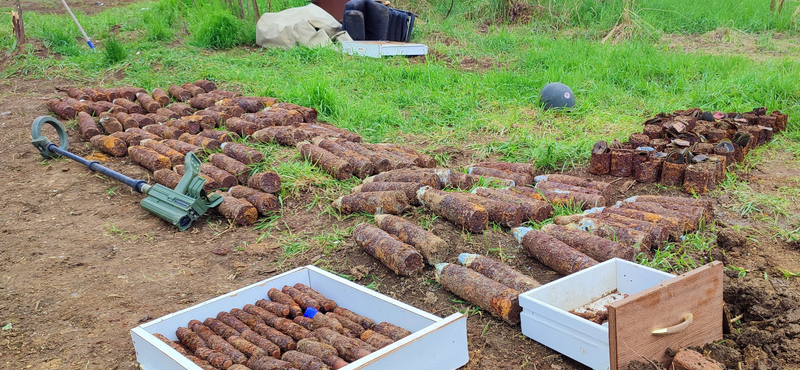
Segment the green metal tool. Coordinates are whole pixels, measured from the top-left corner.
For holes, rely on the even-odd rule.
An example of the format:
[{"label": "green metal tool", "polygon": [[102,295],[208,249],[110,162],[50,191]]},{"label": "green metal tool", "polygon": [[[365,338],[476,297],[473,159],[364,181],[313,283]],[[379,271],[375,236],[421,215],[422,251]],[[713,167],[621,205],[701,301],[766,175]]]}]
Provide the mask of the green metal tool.
[{"label": "green metal tool", "polygon": [[[32,143],[44,158],[49,159],[64,156],[85,165],[89,169],[103,174],[130,186],[136,191],[148,195],[140,202],[143,208],[177,227],[180,231],[184,231],[190,227],[193,221],[204,215],[208,210],[217,206],[222,202],[222,197],[215,194],[207,195],[203,188],[206,180],[198,176],[201,163],[194,153],[188,153],[185,157],[185,173],[174,190],[159,184],[149,185],[143,180],[136,180],[100,165],[98,161],[89,161],[68,151],[68,136],[65,129],[58,120],[49,116],[42,116],[34,120],[32,127]],[[42,136],[41,129],[45,123],[49,124],[54,127],[59,137],[59,145],[53,144],[47,137]]]}]

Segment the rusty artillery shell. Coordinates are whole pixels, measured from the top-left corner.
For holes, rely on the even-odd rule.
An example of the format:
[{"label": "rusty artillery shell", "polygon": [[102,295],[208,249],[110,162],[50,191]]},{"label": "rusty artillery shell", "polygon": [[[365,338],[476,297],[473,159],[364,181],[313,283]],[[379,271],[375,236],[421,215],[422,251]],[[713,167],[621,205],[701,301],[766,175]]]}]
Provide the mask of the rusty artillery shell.
[{"label": "rusty artillery shell", "polygon": [[205,109],[214,111],[225,114],[231,117],[238,117],[242,116],[245,112],[241,107],[235,105],[231,106],[221,105],[218,104],[213,106]]},{"label": "rusty artillery shell", "polygon": [[222,338],[226,338],[232,335],[238,335],[239,333],[238,331],[221,321],[217,319],[213,318],[208,318],[202,323],[208,327],[218,335],[222,337]]},{"label": "rusty artillery shell", "polygon": [[230,368],[233,364],[232,359],[228,356],[220,352],[214,350],[207,347],[203,347],[194,352],[194,354],[197,357],[207,361],[212,366],[218,369],[225,369]]},{"label": "rusty artillery shell", "polygon": [[475,194],[480,196],[503,201],[513,204],[521,209],[523,213],[523,218],[527,220],[542,221],[552,216],[553,212],[553,207],[549,202],[541,200],[536,200],[524,195],[512,191],[489,188],[479,187],[475,189]]},{"label": "rusty artillery shell", "polygon": [[91,100],[88,94],[82,90],[73,87],[69,87],[67,90],[67,95],[72,98],[78,100]]},{"label": "rusty artillery shell", "polygon": [[458,256],[459,263],[510,288],[521,292],[525,292],[541,285],[538,281],[524,274],[501,262],[486,256],[475,254],[463,253]]},{"label": "rusty artillery shell", "polygon": [[423,205],[434,213],[471,232],[475,233],[479,233],[486,229],[489,217],[488,212],[485,208],[477,204],[469,202],[462,198],[452,194],[426,186],[422,188],[418,191],[418,198]]},{"label": "rusty artillery shell", "polygon": [[276,193],[280,191],[282,183],[279,175],[273,171],[265,170],[262,172],[251,175],[247,182],[248,187],[268,193]]},{"label": "rusty artillery shell", "polygon": [[167,145],[155,140],[149,139],[142,139],[139,144],[169,158],[170,162],[174,165],[178,165],[185,162],[185,158],[183,154]]},{"label": "rusty artillery shell", "polygon": [[698,211],[693,208],[700,208],[704,210],[702,213],[702,217],[709,219],[713,216],[713,201],[706,199],[687,198],[679,197],[661,196],[653,195],[639,195],[626,199],[626,201],[639,202],[647,202],[656,203],[664,205],[674,205],[690,207],[693,207],[688,209],[691,214],[698,214]]},{"label": "rusty artillery shell", "polygon": [[198,335],[190,329],[185,327],[180,327],[176,330],[176,334],[181,343],[191,350],[193,352],[197,351],[197,349],[203,347],[207,347],[206,342]]},{"label": "rusty artillery shell", "polygon": [[663,159],[650,156],[648,152],[639,152],[637,155],[638,159],[635,163],[634,168],[634,178],[637,182],[644,183],[653,183],[659,180],[662,167]]},{"label": "rusty artillery shell", "polygon": [[140,128],[143,128],[147,126],[155,124],[156,122],[155,120],[145,115],[137,113],[131,113],[130,115],[137,123]]},{"label": "rusty artillery shell", "polygon": [[254,206],[245,200],[239,199],[226,194],[219,194],[223,196],[223,202],[218,206],[218,210],[226,219],[231,220],[240,225],[245,226],[250,226],[258,219],[258,211]]},{"label": "rusty artillery shell", "polygon": [[291,363],[270,357],[254,357],[249,359],[246,363],[247,367],[252,370],[274,370],[293,369]]},{"label": "rusty artillery shell", "polygon": [[48,108],[55,113],[58,117],[62,119],[69,120],[73,119],[77,116],[78,112],[74,107],[59,99],[54,98],[47,101]]},{"label": "rusty artillery shell", "polygon": [[135,103],[127,99],[123,98],[118,98],[111,101],[115,104],[123,107],[130,113],[135,113],[144,114],[145,112],[144,108],[138,104]]},{"label": "rusty artillery shell", "polygon": [[291,337],[264,323],[260,322],[253,326],[253,331],[257,332],[259,335],[263,336],[274,343],[283,351],[293,350],[296,349],[296,342]]},{"label": "rusty artillery shell", "polygon": [[164,90],[157,88],[155,88],[151,93],[152,98],[157,102],[163,107],[165,107],[170,104],[170,99],[166,92]]},{"label": "rusty artillery shell", "polygon": [[233,365],[226,369],[227,370],[251,370],[251,369],[244,365],[240,364],[233,364]]},{"label": "rusty artillery shell", "polygon": [[116,119],[120,122],[124,130],[127,130],[131,128],[139,128],[139,124],[129,113],[119,112],[114,115]]},{"label": "rusty artillery shell", "polygon": [[470,302],[477,305],[492,314],[513,325],[519,323],[521,308],[518,301],[519,292],[489,278],[471,269],[453,264],[441,263],[436,265],[436,279],[445,289]]},{"label": "rusty artillery shell", "polygon": [[169,139],[176,140],[185,132],[177,128],[165,125],[156,124],[152,125],[144,126],[143,130],[159,136],[164,139]]},{"label": "rusty artillery shell", "polygon": [[353,230],[352,235],[357,244],[361,246],[366,252],[379,260],[386,266],[397,274],[403,276],[410,276],[419,272],[424,268],[422,255],[413,247],[399,241],[386,232],[374,226],[367,224],[360,224]]},{"label": "rusty artillery shell", "polygon": [[175,343],[159,333],[153,333],[154,336],[162,341],[167,344],[178,352],[183,355],[187,355],[187,353],[185,349],[181,346]]},{"label": "rusty artillery shell", "polygon": [[307,142],[302,142],[297,144],[297,146],[304,158],[320,167],[338,180],[344,180],[351,177],[353,174],[353,167],[350,163],[343,159],[334,155],[326,150]]},{"label": "rusty artillery shell", "polygon": [[317,312],[312,318],[312,327],[314,331],[321,328],[328,328],[337,332],[337,333],[344,334],[345,330],[339,321],[334,318],[330,316],[326,316],[322,312]]},{"label": "rusty artillery shell", "polygon": [[417,189],[418,190],[425,185],[419,183],[409,182],[370,182],[372,183],[367,183],[357,186],[352,189],[353,194],[361,192],[364,193],[390,191],[400,191],[404,192],[410,204],[415,205],[420,205],[420,204],[416,196]]},{"label": "rusty artillery shell", "polygon": [[[203,163],[200,168],[200,172],[215,180],[219,185],[220,188],[230,188],[237,185],[238,183],[235,177],[231,174],[209,163]],[[244,198],[242,197],[236,197],[239,198]]]},{"label": "rusty artillery shell", "polygon": [[387,322],[381,322],[371,329],[375,332],[382,334],[390,338],[395,341],[399,340],[413,333],[401,327],[392,324]]},{"label": "rusty artillery shell", "polygon": [[533,164],[525,163],[499,162],[501,161],[482,161],[473,165],[478,167],[491,168],[498,169],[528,175],[532,177],[535,176],[535,168]]},{"label": "rusty artillery shell", "polygon": [[372,330],[364,330],[360,335],[360,339],[373,346],[374,347],[379,349],[392,344],[394,340],[380,333],[378,333]]},{"label": "rusty artillery shell", "polygon": [[629,142],[633,148],[643,147],[644,146],[648,146],[650,139],[648,135],[641,133],[632,133],[629,138]]},{"label": "rusty artillery shell", "polygon": [[93,137],[101,134],[100,130],[97,126],[93,118],[88,113],[82,112],[77,113],[77,121],[78,129],[81,135],[84,140],[89,141]]},{"label": "rusty artillery shell", "polygon": [[84,112],[91,113],[90,104],[92,100],[77,100],[66,96],[63,100],[66,104],[74,108],[78,112]]},{"label": "rusty artillery shell", "polygon": [[576,186],[562,183],[554,181],[546,180],[548,181],[538,181],[535,186],[536,189],[554,191],[564,191],[576,193],[582,193],[587,194],[598,195],[602,196],[601,191],[597,189],[585,187]]},{"label": "rusty artillery shell", "polygon": [[123,127],[121,123],[117,120],[115,116],[108,112],[101,112],[98,116],[98,122],[103,129],[107,134],[111,134],[111,133],[123,131]]},{"label": "rusty artillery shell", "polygon": [[263,319],[259,316],[255,314],[250,313],[238,308],[234,308],[229,311],[229,313],[245,324],[249,327],[254,327],[260,323],[265,323]]},{"label": "rusty artillery shell", "polygon": [[306,317],[302,316],[296,316],[298,317],[294,317],[293,322],[294,322],[299,325],[310,331],[313,330],[313,321],[310,319]]},{"label": "rusty artillery shell", "polygon": [[222,322],[240,332],[251,329],[249,326],[231,314],[225,311],[221,311],[217,314],[216,318]]},{"label": "rusty artillery shell", "polygon": [[110,136],[120,139],[124,141],[128,147],[133,146],[140,145],[141,136],[134,133],[128,132],[119,131],[113,133],[108,136]]},{"label": "rusty artillery shell", "polygon": [[[204,324],[198,320],[192,320],[186,325],[204,340],[208,340],[212,336],[218,335],[214,331]],[[237,332],[232,335],[238,335],[238,332]]]},{"label": "rusty artillery shell", "polygon": [[305,132],[291,126],[273,126],[260,129],[252,134],[252,137],[261,142],[271,143],[272,142],[286,146],[293,146],[301,142],[310,138]]},{"label": "rusty artillery shell", "polygon": [[217,127],[226,122],[231,117],[224,113],[211,110],[207,109],[203,109],[195,112],[194,115],[203,117],[207,117],[212,121],[214,126]]},{"label": "rusty artillery shell", "polygon": [[168,169],[172,167],[172,164],[168,157],[164,156],[153,150],[143,146],[132,146],[127,148],[128,154],[133,160],[142,166],[152,171],[156,171],[162,169]]},{"label": "rusty artillery shell", "polygon": [[472,175],[485,176],[494,177],[502,179],[508,179],[514,181],[514,184],[518,186],[523,186],[528,185],[533,183],[533,177],[529,175],[492,168],[484,167],[469,167],[468,173]]},{"label": "rusty artillery shell", "polygon": [[256,124],[242,119],[237,117],[231,117],[225,121],[225,125],[227,129],[239,135],[244,136],[253,136],[255,132],[259,131],[260,127]]},{"label": "rusty artillery shell", "polygon": [[106,101],[96,101],[89,104],[89,109],[88,113],[95,115],[95,116],[100,114],[98,113],[110,111],[113,109],[116,111],[125,111],[123,107],[115,105],[113,103]]},{"label": "rusty artillery shell", "polygon": [[310,287],[302,283],[296,283],[293,287],[316,300],[321,304],[324,311],[330,311],[338,306],[336,302],[330,299],[329,299]]},{"label": "rusty artillery shell", "polygon": [[345,308],[338,306],[333,309],[333,312],[359,324],[366,329],[371,329],[375,326],[375,322],[371,319],[367,317],[358,314]]},{"label": "rusty artillery shell", "polygon": [[178,119],[169,121],[165,123],[165,125],[179,129],[185,133],[194,134],[200,133],[201,129],[199,121],[191,119],[186,119],[191,116],[187,116]]},{"label": "rusty artillery shell", "polygon": [[136,127],[132,127],[132,128],[127,129],[124,131],[135,135],[139,138],[139,142],[140,141],[148,139],[156,141],[160,141],[162,139],[161,137],[157,135]]},{"label": "rusty artillery shell", "polygon": [[524,214],[523,209],[512,202],[507,202],[503,200],[498,200],[467,193],[453,193],[454,195],[462,197],[469,202],[479,205],[486,209],[489,217],[489,220],[499,225],[511,228],[519,226],[524,220]]},{"label": "rusty artillery shell", "polygon": [[[660,207],[673,214],[682,215],[682,219],[685,219],[689,221],[691,227],[687,229],[693,231],[697,229],[702,221],[710,219],[711,215],[707,209],[701,206],[696,206],[673,203],[658,203],[642,201],[636,201],[635,203],[655,206]],[[622,202],[626,205],[632,202]],[[659,213],[665,213],[662,209]]]},{"label": "rusty artillery shell", "polygon": [[216,370],[218,369],[214,367],[209,364],[208,361],[203,360],[195,356],[187,354],[186,357],[191,361],[201,368],[203,370]]},{"label": "rusty artillery shell", "polygon": [[[239,364],[243,364],[247,361],[247,357],[243,353],[237,349],[226,340],[219,336],[214,336],[216,337],[211,337],[207,343],[208,347],[224,354],[230,357],[233,362]],[[228,338],[234,337],[238,337],[236,336],[231,336]]]},{"label": "rusty artillery shell", "polygon": [[302,339],[297,344],[297,351],[319,358],[327,365],[334,369],[338,369],[347,365],[348,363],[339,357],[338,351],[333,347],[329,345],[313,339]]},{"label": "rusty artillery shell", "polygon": [[634,249],[627,245],[622,244],[590,233],[559,225],[551,224],[543,226],[541,230],[552,237],[570,246],[593,259],[600,262],[613,258],[621,258],[631,261],[635,258]]},{"label": "rusty artillery shell", "polygon": [[611,153],[609,175],[617,177],[627,177],[633,175],[633,163],[634,151],[629,149],[612,149]]},{"label": "rusty artillery shell", "polygon": [[299,304],[292,299],[292,297],[275,288],[271,288],[268,292],[268,297],[274,302],[279,303],[285,305],[289,307],[290,311],[289,317],[302,316],[303,311]]},{"label": "rusty artillery shell", "polygon": [[234,140],[239,140],[240,136],[234,132],[222,130],[204,130],[197,135],[204,137],[216,140],[220,142],[220,143],[231,142]]},{"label": "rusty artillery shell", "polygon": [[363,146],[362,144],[348,141],[340,141],[336,143],[344,148],[352,151],[360,155],[369,159],[372,164],[373,169],[372,173],[375,174],[387,171],[396,168],[393,161],[385,155],[373,151]]},{"label": "rusty artillery shell", "polygon": [[345,317],[332,312],[326,312],[325,315],[339,322],[345,329],[350,331],[358,337],[363,333],[365,329],[359,324],[353,321],[348,319]]},{"label": "rusty artillery shell", "polygon": [[321,342],[329,345],[335,348],[340,356],[349,361],[355,361],[368,355],[376,349],[362,341],[347,337],[329,328],[321,328],[313,331],[311,334]]},{"label": "rusty artillery shell", "polygon": [[173,189],[177,186],[180,181],[182,176],[176,172],[172,170],[168,169],[161,169],[154,172],[154,179],[156,183],[163,185],[169,188]]},{"label": "rusty artillery shell", "polygon": [[594,144],[590,158],[589,172],[596,175],[604,175],[609,174],[611,166],[611,153],[606,142],[601,140]]},{"label": "rusty artillery shell", "polygon": [[206,92],[204,89],[199,86],[192,83],[187,82],[179,86],[182,88],[188,91],[193,95],[191,96],[196,96],[200,94],[205,94]]},{"label": "rusty artillery shell", "polygon": [[555,271],[563,275],[568,275],[599,263],[592,258],[542,231],[523,227],[513,229],[512,234],[521,244],[528,254]]},{"label": "rusty artillery shell", "polygon": [[443,187],[447,187],[465,190],[470,190],[483,180],[484,184],[488,183],[504,187],[514,186],[514,181],[512,180],[496,178],[496,177],[472,175],[456,171],[452,171],[448,177],[446,182],[443,183]]},{"label": "rusty artillery shell", "polygon": [[641,220],[655,224],[665,229],[669,234],[672,239],[676,239],[683,234],[683,225],[680,220],[676,218],[639,210],[626,208],[607,207],[601,212],[609,214],[615,214],[634,219]]},{"label": "rusty artillery shell", "polygon": [[705,162],[701,163],[687,165],[685,172],[683,186],[682,190],[686,193],[693,194],[703,194],[707,193],[710,186],[715,180],[716,166],[712,164],[711,168]]},{"label": "rusty artillery shell", "polygon": [[[164,108],[161,104],[148,94],[145,92],[141,92],[136,94],[136,100],[141,106],[145,110],[150,113],[157,113],[159,109]],[[136,113],[142,113],[141,111]]]},{"label": "rusty artillery shell", "polygon": [[121,94],[117,89],[113,88],[109,89],[103,88],[96,88],[96,90],[101,92],[107,96],[109,97],[110,101],[112,101],[123,96]]},{"label": "rusty artillery shell", "polygon": [[213,91],[217,89],[217,87],[215,83],[211,81],[203,79],[201,79],[194,82],[194,85],[201,87],[205,92],[209,92]]},{"label": "rusty artillery shell", "polygon": [[256,306],[264,309],[280,317],[287,317],[291,315],[294,315],[295,311],[289,306],[284,304],[263,299],[256,301]]},{"label": "rusty artillery shell", "polygon": [[187,132],[180,136],[179,139],[180,140],[200,147],[207,151],[211,151],[220,148],[221,143],[213,139],[197,135],[194,135]]},{"label": "rusty artillery shell", "polygon": [[369,146],[372,148],[376,148],[385,151],[398,154],[403,153],[411,157],[415,165],[422,168],[432,168],[437,166],[435,159],[427,154],[421,153],[409,147],[401,145],[389,144],[373,144]]},{"label": "rusty artillery shell", "polygon": [[353,167],[355,176],[362,179],[367,177],[372,174],[373,170],[374,170],[373,165],[369,158],[365,157],[354,151],[348,149],[330,140],[316,138],[312,139],[312,143],[330,152],[335,155],[346,159]]},{"label": "rusty artillery shell", "polygon": [[264,154],[258,151],[241,144],[229,142],[221,143],[221,148],[225,154],[247,165],[254,164],[260,162],[264,159]]},{"label": "rusty artillery shell", "polygon": [[679,220],[683,231],[690,232],[697,230],[700,217],[690,214],[686,214],[666,208],[663,205],[656,203],[636,201],[625,201],[621,202],[617,202],[616,208],[632,209],[645,212],[657,214],[666,217]]},{"label": "rusty artillery shell", "polygon": [[[316,123],[295,124],[298,126],[316,128],[320,128],[325,130],[329,132],[333,132],[336,137],[340,137],[346,141],[357,143],[363,142],[361,136],[356,133],[350,131],[327,123],[318,122]],[[422,154],[414,152],[418,156]]]},{"label": "rusty artillery shell", "polygon": [[166,108],[176,113],[182,117],[189,116],[193,114],[195,110],[191,107],[185,104],[181,103],[171,103],[173,104],[169,104]]},{"label": "rusty artillery shell", "polygon": [[311,297],[291,286],[286,285],[280,290],[284,293],[290,296],[295,302],[299,304],[301,308],[305,311],[309,306],[319,311],[322,307],[320,303]]},{"label": "rusty artillery shell", "polygon": [[275,315],[271,312],[258,306],[249,305],[245,305],[244,309],[245,311],[259,316],[269,325],[296,340],[300,340],[309,336],[310,332],[309,330],[289,319]]},{"label": "rusty artillery shell", "polygon": [[401,214],[410,208],[407,197],[403,191],[376,191],[378,192],[356,193],[345,195],[333,201],[332,206],[344,214],[363,212],[373,214]]},{"label": "rusty artillery shell", "polygon": [[435,173],[419,170],[403,169],[380,173],[364,180],[364,183],[375,182],[416,182],[437,189],[442,189],[442,182],[440,177]]},{"label": "rusty artillery shell", "polygon": [[94,135],[90,140],[93,146],[102,152],[114,156],[119,157],[124,156],[128,154],[128,148],[126,143],[122,140],[111,136],[101,135]]},{"label": "rusty artillery shell", "polygon": [[253,113],[257,112],[266,107],[265,103],[262,99],[253,97],[235,97],[233,98],[226,98],[219,101],[216,105],[235,105],[241,108],[247,113]]},{"label": "rusty artillery shell", "polygon": [[635,254],[644,249],[649,249],[653,244],[652,238],[649,234],[631,229],[624,225],[612,220],[591,218],[585,218],[577,223],[576,227],[581,230],[612,240],[617,241],[623,244],[633,247]]},{"label": "rusty artillery shell", "polygon": [[278,346],[264,337],[252,330],[246,330],[241,333],[241,337],[260,348],[267,354],[275,358],[279,358],[281,350]]},{"label": "rusty artillery shell", "polygon": [[171,119],[177,119],[181,117],[181,115],[174,111],[170,109],[166,108],[161,108],[157,110],[156,114],[158,114],[167,117]]},{"label": "rusty artillery shell", "polygon": [[663,185],[668,186],[679,186],[683,184],[685,171],[687,165],[684,163],[674,163],[667,161],[662,161],[662,169],[659,182]]},{"label": "rusty artillery shell", "polygon": [[[148,113],[144,116],[153,122],[152,124],[158,124],[162,125],[170,120],[168,117],[160,115],[156,113]],[[139,127],[143,127],[145,126],[141,126]]]},{"label": "rusty artillery shell", "polygon": [[239,336],[232,336],[226,339],[235,348],[249,357],[272,356],[263,349],[250,342]]},{"label": "rusty artillery shell", "polygon": [[316,109],[289,103],[276,103],[271,106],[275,108],[280,108],[290,110],[294,110],[298,112],[302,115],[305,122],[317,122],[317,113]]},{"label": "rusty artillery shell", "polygon": [[290,363],[299,370],[328,370],[331,368],[324,363],[321,359],[298,351],[289,351],[284,353],[281,359]]},{"label": "rusty artillery shell", "polygon": [[110,98],[107,93],[100,89],[91,89],[87,88],[82,90],[86,93],[92,101],[106,101],[110,102]]},{"label": "rusty artillery shell", "polygon": [[112,89],[118,92],[120,96],[132,101],[138,100],[136,95],[140,93],[148,93],[145,89],[137,87],[132,87],[128,86],[126,87],[119,87]]},{"label": "rusty artillery shell", "polygon": [[215,166],[228,172],[236,177],[240,184],[247,184],[250,172],[250,169],[244,164],[226,155],[217,153],[209,156],[209,161]]},{"label": "rusty artillery shell", "polygon": [[536,176],[535,180],[537,183],[541,181],[550,181],[590,189],[594,189],[598,190],[600,195],[602,195],[606,198],[608,198],[612,195],[613,189],[610,183],[588,179],[586,179],[574,176],[558,174],[549,174],[545,175]]},{"label": "rusty artillery shell", "polygon": [[[193,97],[192,93],[180,86],[174,85],[170,85],[167,91],[170,96],[174,99],[178,101],[186,102]],[[155,95],[155,90],[154,93]]]},{"label": "rusty artillery shell", "polygon": [[397,238],[402,242],[412,246],[420,252],[425,259],[431,266],[444,260],[445,256],[443,255],[446,251],[448,246],[446,242],[434,234],[413,223],[396,216],[390,215],[375,215],[376,224],[383,230]]},{"label": "rusty artillery shell", "polygon": [[536,200],[547,201],[555,205],[565,205],[569,204],[578,205],[584,210],[599,206],[604,206],[606,203],[606,199],[600,195],[574,192],[556,189],[552,190],[541,189],[537,189],[526,187],[515,187],[511,190]]},{"label": "rusty artillery shell", "polygon": [[616,222],[632,230],[639,231],[648,235],[652,246],[660,245],[669,240],[670,231],[658,225],[639,219],[635,219],[617,214],[610,213],[599,212],[588,215],[591,218]]}]

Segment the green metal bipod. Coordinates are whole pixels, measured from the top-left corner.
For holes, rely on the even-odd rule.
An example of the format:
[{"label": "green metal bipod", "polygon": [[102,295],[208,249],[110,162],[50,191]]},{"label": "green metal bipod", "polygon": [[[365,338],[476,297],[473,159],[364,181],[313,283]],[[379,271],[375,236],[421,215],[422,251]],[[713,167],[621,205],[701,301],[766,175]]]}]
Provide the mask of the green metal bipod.
[{"label": "green metal bipod", "polygon": [[[178,227],[179,231],[184,231],[190,227],[192,222],[204,215],[208,210],[217,206],[222,202],[222,197],[216,194],[207,195],[203,188],[206,180],[198,176],[201,163],[194,153],[188,153],[185,158],[185,173],[174,190],[159,184],[149,185],[143,180],[136,180],[100,165],[98,161],[89,161],[68,151],[68,136],[65,129],[58,120],[49,116],[42,116],[34,120],[32,127],[32,143],[44,158],[49,159],[63,156],[85,165],[89,169],[103,174],[132,187],[136,191],[148,195],[141,202],[141,206],[148,211]],[[59,145],[55,145],[46,137],[42,135],[41,130],[44,124],[50,124],[56,131],[59,137]]]}]

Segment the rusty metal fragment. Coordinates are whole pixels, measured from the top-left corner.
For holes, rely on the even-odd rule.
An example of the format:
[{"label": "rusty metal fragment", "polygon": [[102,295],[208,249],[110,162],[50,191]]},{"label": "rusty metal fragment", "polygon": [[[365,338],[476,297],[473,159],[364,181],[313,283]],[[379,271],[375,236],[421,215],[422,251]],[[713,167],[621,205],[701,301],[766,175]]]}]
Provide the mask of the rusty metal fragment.
[{"label": "rusty metal fragment", "polygon": [[463,253],[458,256],[459,262],[463,265],[504,285],[520,292],[525,292],[541,285],[538,281],[520,272],[508,265],[502,262],[489,257],[476,254]]},{"label": "rusty metal fragment", "polygon": [[408,199],[403,191],[378,191],[374,192],[366,192],[354,193],[340,197],[333,202],[332,206],[344,214],[360,212],[364,212],[372,214],[401,214],[409,209]]},{"label": "rusty metal fragment", "polygon": [[420,252],[428,264],[432,265],[444,261],[445,257],[444,254],[448,247],[446,242],[431,232],[426,230],[421,227],[398,216],[388,215],[375,215],[376,224],[383,230],[397,238],[402,242],[412,246]]},{"label": "rusty metal fragment", "polygon": [[276,193],[280,191],[282,183],[279,175],[275,171],[263,170],[265,171],[251,175],[247,182],[248,187],[268,193]]},{"label": "rusty metal fragment", "polygon": [[93,137],[101,134],[100,130],[96,124],[93,118],[88,113],[82,112],[77,113],[77,122],[78,130],[84,140],[89,141]]},{"label": "rusty metal fragment", "polygon": [[422,255],[413,247],[399,241],[386,232],[374,226],[367,224],[359,224],[352,232],[353,237],[357,243],[369,254],[376,258],[386,266],[397,274],[403,276],[410,276],[420,272],[424,267]]},{"label": "rusty metal fragment", "polygon": [[302,142],[297,144],[297,148],[301,151],[302,156],[325,171],[338,180],[345,180],[349,178],[353,175],[353,166],[345,160],[320,147],[307,142]]},{"label": "rusty metal fragment", "polygon": [[489,215],[486,209],[481,206],[467,201],[462,198],[449,193],[426,186],[420,189],[417,194],[418,198],[423,205],[435,214],[446,219],[463,228],[475,233],[480,233],[487,228]]},{"label": "rusty metal fragment", "polygon": [[585,254],[549,235],[542,231],[521,227],[512,230],[512,234],[520,243],[528,254],[555,271],[563,275],[568,275],[599,263]]},{"label": "rusty metal fragment", "polygon": [[518,298],[520,292],[504,285],[468,268],[453,264],[441,263],[436,265],[436,280],[447,290],[489,312],[493,315],[513,325],[519,324],[521,309]]},{"label": "rusty metal fragment", "polygon": [[126,143],[122,140],[111,136],[101,135],[95,135],[90,138],[90,141],[94,147],[104,153],[109,154],[113,156],[120,157],[124,156],[128,154],[128,148]]},{"label": "rusty metal fragment", "polygon": [[219,193],[223,198],[223,202],[216,208],[225,218],[243,226],[249,226],[253,224],[258,217],[258,210],[251,204],[244,200],[238,199],[225,193]]},{"label": "rusty metal fragment", "polygon": [[250,169],[244,164],[224,154],[215,153],[209,156],[209,160],[213,165],[230,173],[236,177],[240,184],[247,184],[250,172]]},{"label": "rusty metal fragment", "polygon": [[634,133],[630,135],[629,140],[630,145],[634,148],[637,148],[650,145],[649,144],[650,138],[648,135],[641,133]]},{"label": "rusty metal fragment", "polygon": [[663,159],[651,156],[649,152],[641,151],[636,154],[634,166],[634,178],[637,182],[644,183],[653,183],[659,180],[662,167]]},{"label": "rusty metal fragment", "polygon": [[686,163],[675,163],[668,161],[663,161],[662,165],[662,169],[659,182],[663,185],[668,186],[679,186],[683,184],[686,167]]},{"label": "rusty metal fragment", "polygon": [[686,193],[693,194],[704,194],[708,192],[709,188],[714,184],[716,172],[716,165],[708,162],[704,162],[700,163],[687,165],[685,172],[683,186],[682,190]]}]

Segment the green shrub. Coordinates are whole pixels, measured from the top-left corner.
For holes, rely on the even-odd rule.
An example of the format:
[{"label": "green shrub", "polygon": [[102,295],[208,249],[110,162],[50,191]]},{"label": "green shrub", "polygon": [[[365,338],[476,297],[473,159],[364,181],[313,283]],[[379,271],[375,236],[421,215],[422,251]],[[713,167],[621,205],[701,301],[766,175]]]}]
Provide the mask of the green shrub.
[{"label": "green shrub", "polygon": [[124,48],[121,43],[113,37],[104,42],[103,53],[103,59],[108,65],[112,65],[120,62],[126,59],[128,55],[127,51]]},{"label": "green shrub", "polygon": [[214,9],[210,13],[202,14],[197,14],[194,18],[195,27],[192,31],[191,45],[212,49],[226,49],[241,45],[250,44],[254,43],[255,35],[255,31],[252,24],[238,19],[230,13],[223,10]]}]

